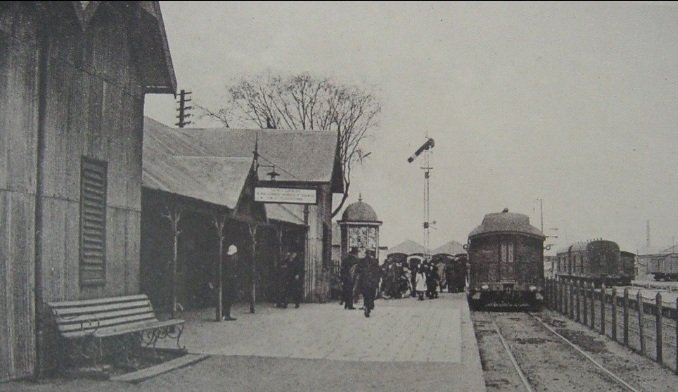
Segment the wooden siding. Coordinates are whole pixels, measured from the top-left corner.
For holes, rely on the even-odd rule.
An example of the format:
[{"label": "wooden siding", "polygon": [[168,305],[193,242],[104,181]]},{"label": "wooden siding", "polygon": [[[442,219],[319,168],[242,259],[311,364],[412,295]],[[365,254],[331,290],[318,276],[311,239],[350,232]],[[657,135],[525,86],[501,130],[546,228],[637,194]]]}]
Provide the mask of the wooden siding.
[{"label": "wooden siding", "polygon": [[[101,6],[85,33],[76,25],[58,27],[50,36],[47,89],[45,157],[42,168],[44,172],[44,220],[42,252],[45,256],[43,262],[43,301],[56,301],[93,298],[137,293],[139,289],[138,277],[134,272],[139,270],[140,199],[143,98],[132,54],[129,21],[108,7]],[[80,205],[81,156],[107,162],[106,257],[106,280],[104,285],[81,286],[79,281]]]},{"label": "wooden siding", "polygon": [[37,99],[37,67],[38,51],[35,39],[37,23],[25,5],[15,3],[0,9],[0,316],[0,381],[30,376],[35,366],[34,278],[35,252],[34,238],[36,163]]},{"label": "wooden siding", "polygon": [[30,376],[35,365],[35,336],[33,283],[34,271],[34,196],[25,194],[0,190],[0,261],[0,331],[0,381],[15,378]]},{"label": "wooden siding", "polygon": [[308,242],[306,246],[305,267],[304,297],[306,301],[317,302],[323,302],[328,299],[329,291],[329,284],[331,272],[331,232],[326,238],[323,234],[323,224],[327,225],[327,229],[331,231],[331,219],[332,195],[329,184],[325,184],[317,187],[319,196],[317,205],[310,205],[308,208]]},{"label": "wooden siding", "polygon": [[[84,31],[78,23],[61,15],[47,24],[38,15],[47,16],[45,9],[59,6],[40,7],[33,3],[11,2],[0,7],[0,147],[0,315],[0,381],[31,376],[38,367],[53,365],[51,338],[47,329],[39,334],[40,344],[36,344],[36,325],[47,325],[35,320],[43,309],[35,309],[36,269],[36,223],[43,222],[40,231],[41,277],[42,296],[39,302],[82,299],[138,293],[141,207],[141,163],[143,116],[143,91],[133,51],[131,34],[140,29],[131,25],[140,22],[111,4],[102,4]],[[79,280],[80,238],[80,164],[82,156],[107,162],[108,180],[106,215],[106,285],[81,287]],[[39,85],[39,55],[38,30],[49,25],[45,89]],[[44,147],[41,167],[43,182],[37,190],[39,110],[44,112]],[[39,191],[42,214],[36,222],[36,196]],[[42,358],[39,365],[35,359],[39,345]],[[47,103],[39,109],[40,102]]]}]

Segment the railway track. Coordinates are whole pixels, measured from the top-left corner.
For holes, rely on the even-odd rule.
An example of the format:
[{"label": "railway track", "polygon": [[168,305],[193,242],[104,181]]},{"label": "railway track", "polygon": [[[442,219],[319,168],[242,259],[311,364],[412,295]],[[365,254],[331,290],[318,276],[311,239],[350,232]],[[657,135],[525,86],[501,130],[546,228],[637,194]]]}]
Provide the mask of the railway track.
[{"label": "railway track", "polygon": [[488,391],[582,391],[641,391],[613,371],[609,369],[569,339],[562,335],[542,320],[539,316],[529,312],[474,312],[473,317],[479,342]]}]

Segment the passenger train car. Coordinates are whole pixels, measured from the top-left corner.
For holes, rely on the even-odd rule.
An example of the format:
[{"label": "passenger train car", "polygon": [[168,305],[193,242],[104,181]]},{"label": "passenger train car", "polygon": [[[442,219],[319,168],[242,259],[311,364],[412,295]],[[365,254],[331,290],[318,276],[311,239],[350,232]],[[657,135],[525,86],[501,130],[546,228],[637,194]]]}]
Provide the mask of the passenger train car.
[{"label": "passenger train car", "polygon": [[540,230],[530,225],[529,216],[518,213],[512,213],[506,208],[500,213],[492,213],[485,215],[482,223],[469,234],[467,248],[470,267],[467,294],[470,305],[473,309],[481,308],[490,303],[527,305],[538,309],[543,303],[544,282],[543,257],[545,236]]},{"label": "passenger train car", "polygon": [[627,252],[621,252],[617,243],[607,240],[598,239],[590,241],[575,243],[557,252],[557,261],[556,276],[561,279],[579,282],[591,282],[597,286],[604,284],[608,286],[617,285],[629,285],[635,274],[633,253]]}]

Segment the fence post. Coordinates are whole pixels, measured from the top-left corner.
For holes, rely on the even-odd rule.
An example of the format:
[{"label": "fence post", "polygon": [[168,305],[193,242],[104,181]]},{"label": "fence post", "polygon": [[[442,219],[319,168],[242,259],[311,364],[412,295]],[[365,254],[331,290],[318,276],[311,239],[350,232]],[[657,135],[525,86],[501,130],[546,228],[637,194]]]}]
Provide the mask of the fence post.
[{"label": "fence post", "polygon": [[562,280],[558,281],[556,290],[557,292],[557,311],[560,313],[562,313]]},{"label": "fence post", "polygon": [[563,293],[563,302],[564,306],[563,310],[563,314],[565,317],[569,317],[569,289],[570,281],[566,281],[564,284]]},{"label": "fence post", "polygon": [[591,296],[591,315],[590,313],[591,319],[591,328],[595,330],[595,285],[592,281],[591,284],[591,288],[590,292]]},{"label": "fence post", "polygon": [[581,312],[580,313],[581,305],[581,282],[577,282],[577,289],[576,287],[577,293],[577,322],[581,321],[580,320],[580,316]]},{"label": "fence post", "polygon": [[606,304],[606,287],[604,283],[602,283],[601,288],[601,321],[601,326],[600,324],[601,331],[601,335],[606,336],[605,316]]},{"label": "fence post", "polygon": [[549,294],[550,298],[549,299],[549,303],[551,310],[553,310],[555,306],[556,301],[553,300],[555,296],[555,294],[553,291],[553,282],[556,280],[552,279],[549,279]]},{"label": "fence post", "polygon": [[612,331],[611,331],[613,339],[618,342],[617,335],[617,292],[616,287],[613,287],[612,290]]},{"label": "fence post", "polygon": [[582,287],[583,301],[583,323],[584,325],[588,325],[588,307],[587,290],[587,286],[586,282],[581,282]]},{"label": "fence post", "polygon": [[[624,345],[628,347],[629,343],[628,337],[629,315],[629,288],[625,288],[623,293],[624,297],[623,304],[623,341]],[[677,356],[678,358],[678,351]],[[678,331],[677,334],[678,337]]]},{"label": "fence post", "polygon": [[549,279],[549,309],[550,307],[552,311],[553,309],[553,304],[555,303],[553,300],[553,279]]},{"label": "fence post", "polygon": [[661,364],[663,363],[663,345],[662,324],[663,320],[662,308],[662,297],[660,292],[658,292],[655,299],[656,301],[656,352],[657,362]]},{"label": "fence post", "polygon": [[640,288],[637,293],[638,315],[639,328],[640,342],[640,351],[642,355],[645,355],[644,326],[643,324],[644,314],[644,310],[642,296]]},{"label": "fence post", "polygon": [[565,297],[566,290],[565,292],[566,282],[567,281],[561,281],[560,292],[560,303],[561,307],[560,309],[560,313],[564,315],[566,303],[565,302],[566,298]]},{"label": "fence post", "polygon": [[553,310],[555,306],[556,301],[553,300],[555,296],[555,294],[553,291],[553,282],[555,282],[555,280],[553,279],[549,279],[549,294],[550,298],[549,299],[549,303],[551,310]]},{"label": "fence post", "polygon": [[569,308],[570,314],[570,319],[574,321],[574,281],[570,281],[570,310]]}]

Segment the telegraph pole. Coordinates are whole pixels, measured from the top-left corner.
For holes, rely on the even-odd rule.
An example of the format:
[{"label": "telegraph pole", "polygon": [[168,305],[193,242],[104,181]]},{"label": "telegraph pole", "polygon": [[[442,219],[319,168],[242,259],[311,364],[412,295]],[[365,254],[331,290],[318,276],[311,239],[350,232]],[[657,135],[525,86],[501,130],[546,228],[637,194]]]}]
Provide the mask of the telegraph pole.
[{"label": "telegraph pole", "polygon": [[541,225],[540,228],[543,234],[543,199],[539,198],[540,199],[536,199],[540,202],[540,221]]},{"label": "telegraph pole", "polygon": [[186,106],[186,103],[192,101],[188,96],[192,93],[186,91],[182,89],[179,95],[179,102],[178,100],[179,108],[176,109],[179,113],[176,117],[180,120],[174,124],[180,128],[184,128],[186,125],[191,124],[191,121],[186,121],[187,118],[192,116],[189,112],[192,108],[192,106]]}]

